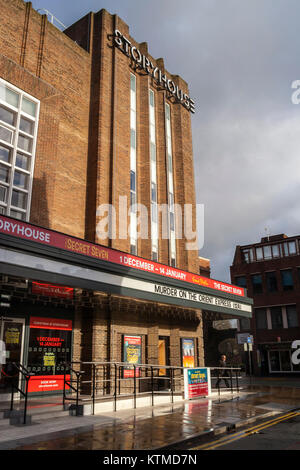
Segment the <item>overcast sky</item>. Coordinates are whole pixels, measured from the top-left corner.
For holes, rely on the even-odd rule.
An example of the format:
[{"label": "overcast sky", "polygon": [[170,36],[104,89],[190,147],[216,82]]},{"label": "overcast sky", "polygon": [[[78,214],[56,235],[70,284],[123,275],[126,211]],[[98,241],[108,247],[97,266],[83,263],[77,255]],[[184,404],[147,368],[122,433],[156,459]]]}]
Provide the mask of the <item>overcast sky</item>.
[{"label": "overcast sky", "polygon": [[195,101],[197,110],[192,120],[197,202],[205,205],[205,240],[199,255],[211,259],[212,276],[223,281],[230,281],[229,267],[232,263],[235,245],[258,242],[268,228],[269,234],[284,233],[290,236],[300,234],[300,163],[300,106],[292,103],[292,82],[300,78],[300,0],[185,0],[85,0],[32,0],[33,8],[47,8],[61,21],[68,26],[90,11],[98,11],[102,8],[119,15],[130,26],[130,34],[139,42],[147,41],[150,55],[164,58],[168,72],[182,76],[189,83],[190,95]]}]

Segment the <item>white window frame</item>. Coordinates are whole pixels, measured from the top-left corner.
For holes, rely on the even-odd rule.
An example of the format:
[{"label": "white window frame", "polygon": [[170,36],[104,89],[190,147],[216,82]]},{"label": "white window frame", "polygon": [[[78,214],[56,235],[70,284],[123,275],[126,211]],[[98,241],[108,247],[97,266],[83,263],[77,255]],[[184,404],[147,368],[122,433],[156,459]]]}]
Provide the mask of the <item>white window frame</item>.
[{"label": "white window frame", "polygon": [[[24,215],[22,220],[29,221],[30,217],[30,213],[34,172],[36,152],[40,106],[40,101],[27,93],[1,78],[0,79],[0,84],[3,85],[19,95],[18,108],[8,103],[0,97],[0,105],[13,112],[16,113],[16,121],[14,126],[4,123],[3,127],[13,131],[13,138],[11,144],[3,140],[0,140],[0,144],[11,150],[11,158],[10,163],[1,162],[0,164],[10,169],[9,183],[5,184],[0,182],[1,186],[8,187],[8,192],[6,202],[0,202],[1,209],[4,208],[6,215],[11,216],[13,211]],[[27,199],[25,208],[23,208],[12,206],[12,194],[13,190],[19,191],[21,193],[26,194]],[[13,185],[15,171],[20,172],[28,177],[27,190]],[[23,97],[35,103],[36,107],[36,113],[35,118],[22,110],[22,103]],[[16,167],[16,161],[17,151],[31,159],[30,162],[29,168],[26,170]],[[18,141],[19,135],[32,139],[31,153],[18,147]],[[33,124],[33,135],[28,134],[20,129],[20,121],[22,116]],[[2,126],[2,120],[0,123]]]}]

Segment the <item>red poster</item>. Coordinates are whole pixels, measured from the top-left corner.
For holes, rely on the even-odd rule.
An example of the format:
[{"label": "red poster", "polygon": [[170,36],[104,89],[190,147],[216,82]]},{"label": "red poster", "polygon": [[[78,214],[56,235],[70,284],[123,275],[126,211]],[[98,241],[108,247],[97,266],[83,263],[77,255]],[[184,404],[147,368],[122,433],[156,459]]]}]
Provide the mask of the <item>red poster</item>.
[{"label": "red poster", "polygon": [[[64,387],[64,375],[51,375],[47,376],[34,376],[30,378],[28,385],[28,392],[35,392],[58,391],[62,391]],[[70,375],[66,375],[66,380],[69,381],[70,379]],[[66,384],[66,390],[70,389]]]}]

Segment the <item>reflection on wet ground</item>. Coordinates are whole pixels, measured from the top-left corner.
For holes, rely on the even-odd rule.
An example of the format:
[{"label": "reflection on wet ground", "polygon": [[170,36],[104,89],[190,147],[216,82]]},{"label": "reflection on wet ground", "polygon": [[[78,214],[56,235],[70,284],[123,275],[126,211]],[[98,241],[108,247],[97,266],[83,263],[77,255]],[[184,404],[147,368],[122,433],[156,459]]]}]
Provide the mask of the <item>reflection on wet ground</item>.
[{"label": "reflection on wet ground", "polygon": [[77,434],[21,447],[17,449],[56,450],[66,449],[71,450],[79,449],[90,450],[145,450],[154,449],[189,437],[200,432],[207,431],[219,425],[230,424],[264,414],[271,411],[276,411],[280,412],[289,409],[300,407],[300,388],[257,386],[249,386],[247,390],[250,394],[243,398],[226,401],[204,399],[158,409],[149,409],[127,418],[122,417],[122,412],[117,412],[115,416],[121,420],[112,424],[95,427],[93,431]]}]

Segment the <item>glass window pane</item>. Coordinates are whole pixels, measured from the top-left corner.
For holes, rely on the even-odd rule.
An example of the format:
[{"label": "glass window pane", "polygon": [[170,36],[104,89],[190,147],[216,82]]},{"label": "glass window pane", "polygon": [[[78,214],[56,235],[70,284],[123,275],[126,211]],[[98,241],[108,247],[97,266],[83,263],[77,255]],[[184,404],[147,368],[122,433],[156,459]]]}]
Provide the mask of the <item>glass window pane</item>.
[{"label": "glass window pane", "polygon": [[131,90],[134,91],[136,90],[136,79],[135,75],[131,74]]},{"label": "glass window pane", "polygon": [[33,133],[34,123],[25,118],[21,117],[20,122],[20,126],[19,126],[22,131],[32,135]]},{"label": "glass window pane", "polygon": [[18,153],[16,155],[16,165],[17,167],[25,170],[29,170],[30,159],[28,156]]},{"label": "glass window pane", "polygon": [[280,351],[280,355],[281,369],[283,371],[290,371],[291,369],[291,363],[290,352],[288,351]]},{"label": "glass window pane", "polygon": [[156,185],[155,183],[151,183],[151,198],[152,202],[156,202]]},{"label": "glass window pane", "polygon": [[240,329],[243,330],[249,330],[250,328],[250,319],[248,318],[240,318]]},{"label": "glass window pane", "polygon": [[0,201],[4,202],[5,204],[7,201],[7,187],[1,185],[0,188]]},{"label": "glass window pane", "polygon": [[6,123],[13,126],[15,125],[15,113],[9,110],[8,110],[2,106],[0,106],[0,120],[1,120]]},{"label": "glass window pane", "polygon": [[13,185],[23,189],[27,189],[27,175],[26,175],[23,173],[16,171],[15,170],[14,177]]},{"label": "glass window pane", "polygon": [[282,245],[284,256],[288,256],[289,254],[288,249],[288,245],[287,243],[283,243]]},{"label": "glass window pane", "polygon": [[4,147],[0,145],[0,160],[1,160],[7,163],[10,163],[10,150],[5,147]]},{"label": "glass window pane", "polygon": [[130,198],[131,212],[135,212],[136,208],[135,206],[136,202],[136,195],[135,193],[131,191],[130,194]]},{"label": "glass window pane", "polygon": [[135,149],[136,147],[136,134],[134,129],[131,129],[131,147]]},{"label": "glass window pane", "polygon": [[5,167],[4,165],[0,165],[0,181],[7,183],[8,183],[9,179],[9,168]]},{"label": "glass window pane", "polygon": [[28,152],[31,152],[32,148],[32,139],[28,137],[21,135],[19,135],[18,140],[18,146],[19,148],[24,150]]},{"label": "glass window pane", "polygon": [[269,353],[270,363],[270,367],[271,371],[280,371],[280,366],[279,351],[270,351]]},{"label": "glass window pane", "polygon": [[279,250],[279,246],[277,245],[272,245],[272,249],[273,257],[279,257],[280,255]]},{"label": "glass window pane", "polygon": [[237,286],[246,288],[247,286],[247,281],[246,276],[239,276],[235,277],[235,283]]},{"label": "glass window pane", "polygon": [[267,259],[272,257],[271,248],[271,246],[264,246],[263,249],[264,258]]},{"label": "glass window pane", "polygon": [[289,328],[294,327],[298,327],[299,325],[298,318],[298,314],[296,309],[296,305],[292,305],[290,306],[286,306],[287,319],[288,325]]},{"label": "glass window pane", "polygon": [[22,111],[23,111],[28,114],[32,116],[35,116],[36,114],[36,103],[33,102],[24,97],[23,96],[22,105]]},{"label": "glass window pane", "polygon": [[261,247],[260,248],[256,248],[256,259],[259,260],[263,259],[263,251]]},{"label": "glass window pane", "polygon": [[157,206],[154,202],[152,205],[151,203],[151,212],[152,222],[157,222]]},{"label": "glass window pane", "polygon": [[269,292],[275,292],[278,290],[277,285],[277,281],[276,272],[267,272],[266,274],[267,288]]},{"label": "glass window pane", "polygon": [[152,141],[150,144],[151,160],[155,162],[156,160],[156,147],[154,143]]},{"label": "glass window pane", "polygon": [[255,316],[257,329],[267,329],[267,313],[265,308],[261,308],[259,309],[255,309]]},{"label": "glass window pane", "polygon": [[151,89],[149,92],[150,102],[150,106],[152,106],[153,108],[154,104],[154,93]]},{"label": "glass window pane", "polygon": [[12,210],[10,212],[10,216],[20,220],[25,220],[25,214],[23,213]]},{"label": "glass window pane", "polygon": [[10,89],[4,85],[0,83],[0,98],[5,101],[9,104],[17,108],[18,106],[19,101],[19,97],[18,93],[15,92]]},{"label": "glass window pane", "polygon": [[[5,207],[1,206],[0,207],[0,214],[3,215],[4,215],[6,210]],[[0,189],[0,201],[1,199],[1,187]]]},{"label": "glass window pane", "polygon": [[262,277],[259,273],[258,275],[252,275],[252,280],[253,294],[257,294],[262,293],[263,289],[262,288]]},{"label": "glass window pane", "polygon": [[130,189],[133,191],[137,190],[136,189],[136,180],[135,173],[134,171],[130,171]]},{"label": "glass window pane", "polygon": [[27,208],[26,207],[27,195],[18,191],[14,190],[12,192],[12,203],[11,201],[12,206],[19,207],[23,209]]},{"label": "glass window pane", "polygon": [[0,126],[0,139],[5,141],[9,143],[13,142],[12,141],[13,132],[10,130],[2,126]]},{"label": "glass window pane", "polygon": [[296,254],[296,242],[294,241],[290,241],[292,242],[288,242],[289,252],[290,255]]},{"label": "glass window pane", "polygon": [[274,329],[283,328],[282,314],[282,310],[281,307],[271,307],[270,309],[271,313],[272,327]]},{"label": "glass window pane", "polygon": [[292,290],[293,288],[293,279],[292,270],[283,270],[281,271],[281,275],[283,290]]},{"label": "glass window pane", "polygon": [[173,231],[175,230],[174,221],[174,213],[170,212],[170,230]]}]

